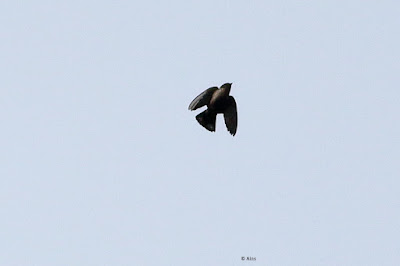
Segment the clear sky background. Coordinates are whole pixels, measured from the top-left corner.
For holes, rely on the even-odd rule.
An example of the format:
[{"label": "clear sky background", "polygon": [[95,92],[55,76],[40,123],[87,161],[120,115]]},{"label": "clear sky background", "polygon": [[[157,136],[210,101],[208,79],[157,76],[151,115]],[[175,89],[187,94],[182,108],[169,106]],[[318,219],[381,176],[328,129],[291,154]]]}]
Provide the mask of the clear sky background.
[{"label": "clear sky background", "polygon": [[[39,1],[2,1],[0,5],[0,89],[0,149],[0,265],[179,265],[400,265],[400,86],[400,5],[398,1],[238,1],[234,0],[172,1]],[[231,93],[238,103],[238,132],[234,138],[226,131],[222,116],[217,117],[216,133],[208,132],[197,123],[194,112],[186,110],[191,100],[205,89],[226,82],[233,82]],[[257,261],[241,261],[242,255],[255,257]]]}]

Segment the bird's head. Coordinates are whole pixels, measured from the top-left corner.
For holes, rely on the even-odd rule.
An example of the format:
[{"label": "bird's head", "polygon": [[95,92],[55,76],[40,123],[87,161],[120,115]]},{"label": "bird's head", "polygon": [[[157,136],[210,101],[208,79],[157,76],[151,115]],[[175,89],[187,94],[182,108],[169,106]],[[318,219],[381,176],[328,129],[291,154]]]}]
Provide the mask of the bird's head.
[{"label": "bird's head", "polygon": [[232,83],[226,83],[222,85],[221,88],[223,90],[227,93],[227,95],[229,94],[231,87]]},{"label": "bird's head", "polygon": [[230,90],[232,83],[226,83],[222,85],[221,88],[229,88]]}]

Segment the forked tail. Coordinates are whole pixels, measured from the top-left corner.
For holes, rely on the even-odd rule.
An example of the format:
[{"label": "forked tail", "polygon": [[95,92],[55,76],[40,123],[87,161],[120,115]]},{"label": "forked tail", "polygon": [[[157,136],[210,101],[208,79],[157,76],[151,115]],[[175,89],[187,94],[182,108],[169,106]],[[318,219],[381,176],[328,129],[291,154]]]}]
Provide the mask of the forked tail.
[{"label": "forked tail", "polygon": [[196,116],[196,120],[205,128],[210,131],[215,131],[216,117],[217,114],[214,112],[209,111],[209,109],[206,110]]}]

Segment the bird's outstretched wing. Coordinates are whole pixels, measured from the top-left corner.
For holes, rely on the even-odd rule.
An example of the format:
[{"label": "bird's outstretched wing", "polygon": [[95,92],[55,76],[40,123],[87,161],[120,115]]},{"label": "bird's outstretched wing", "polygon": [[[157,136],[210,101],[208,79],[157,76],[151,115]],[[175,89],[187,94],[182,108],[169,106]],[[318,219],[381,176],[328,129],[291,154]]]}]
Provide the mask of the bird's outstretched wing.
[{"label": "bird's outstretched wing", "polygon": [[228,101],[229,101],[228,106],[224,113],[224,118],[226,126],[228,130],[233,136],[236,134],[237,128],[237,108],[235,100],[232,96],[229,96]]},{"label": "bird's outstretched wing", "polygon": [[219,87],[211,87],[203,92],[194,99],[190,104],[188,108],[190,110],[195,110],[203,106],[207,105],[210,101],[213,94],[218,88]]}]

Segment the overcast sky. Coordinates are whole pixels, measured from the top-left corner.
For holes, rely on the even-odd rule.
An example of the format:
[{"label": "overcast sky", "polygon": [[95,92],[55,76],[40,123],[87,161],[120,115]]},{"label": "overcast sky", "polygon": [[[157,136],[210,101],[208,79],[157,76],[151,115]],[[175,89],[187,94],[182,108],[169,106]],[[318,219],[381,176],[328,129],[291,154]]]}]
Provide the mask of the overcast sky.
[{"label": "overcast sky", "polygon": [[[0,111],[0,218],[0,265],[83,265],[194,266],[215,265],[400,265],[400,51],[400,3],[396,1],[277,1],[204,0],[200,1],[38,1],[2,1],[0,5]],[[187,109],[191,100],[208,87],[219,86],[226,82],[233,82],[231,93],[238,104],[238,131],[234,138],[227,132],[221,115],[217,117],[216,132],[212,133],[201,127],[194,118],[201,110],[192,112]]]}]

